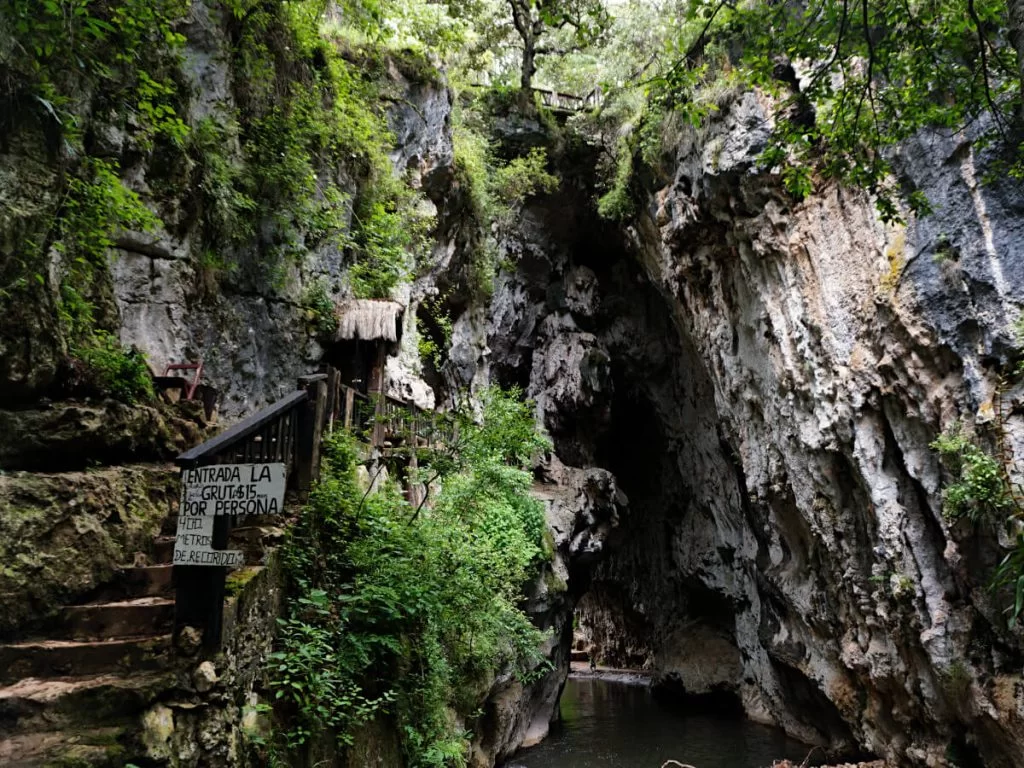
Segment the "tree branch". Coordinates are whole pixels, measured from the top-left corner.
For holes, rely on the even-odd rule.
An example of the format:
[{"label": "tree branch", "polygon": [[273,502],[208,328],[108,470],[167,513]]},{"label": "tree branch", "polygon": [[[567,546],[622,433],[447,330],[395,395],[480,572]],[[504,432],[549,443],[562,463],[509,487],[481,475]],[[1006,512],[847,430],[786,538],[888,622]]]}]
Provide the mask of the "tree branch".
[{"label": "tree branch", "polygon": [[987,53],[987,40],[984,34],[981,20],[978,15],[975,5],[975,0],[968,0],[967,5],[969,15],[974,25],[979,44],[980,61],[985,99],[1001,136],[1005,138],[1006,134],[1001,116],[992,96],[989,78],[989,67]]}]

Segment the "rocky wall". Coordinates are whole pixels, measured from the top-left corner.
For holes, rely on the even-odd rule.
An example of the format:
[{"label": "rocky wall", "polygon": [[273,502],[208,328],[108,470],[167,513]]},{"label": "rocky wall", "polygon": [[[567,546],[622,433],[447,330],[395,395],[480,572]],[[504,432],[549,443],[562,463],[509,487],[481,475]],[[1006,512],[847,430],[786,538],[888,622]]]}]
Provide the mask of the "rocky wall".
[{"label": "rocky wall", "polygon": [[[801,736],[808,725],[836,747],[845,739],[840,721],[860,747],[905,762],[941,764],[950,752],[976,747],[988,765],[1013,765],[1019,761],[1021,694],[1006,695],[1021,670],[1019,636],[1009,632],[985,588],[997,554],[984,531],[942,517],[940,462],[928,442],[959,418],[979,427],[992,420],[994,391],[1015,350],[1010,324],[1018,317],[1024,264],[1014,245],[1022,197],[1012,184],[980,185],[984,169],[966,141],[924,136],[903,148],[901,160],[908,182],[928,195],[936,212],[905,226],[882,226],[865,196],[829,184],[799,204],[779,192],[775,177],[754,168],[767,125],[763,105],[750,94],[739,99],[706,133],[679,140],[670,182],[656,192],[628,239],[708,379],[724,459],[730,464],[739,498],[708,498],[712,536],[702,568],[684,567],[720,601],[728,582],[742,586],[742,598],[734,603],[740,689],[747,712],[766,715]],[[673,643],[664,644],[655,662],[663,675],[687,675]],[[1012,414],[1004,425],[1014,443],[1020,436],[1021,420]],[[693,548],[692,538],[673,547],[677,558]]]},{"label": "rocky wall", "polygon": [[151,551],[152,540],[178,498],[178,472],[172,466],[139,464],[68,473],[38,473],[16,472],[0,475],[0,557],[5,566],[0,570],[0,635],[25,630],[52,620],[61,606],[87,596],[89,592],[109,581],[117,569]]},{"label": "rocky wall", "polygon": [[[975,158],[965,138],[919,137],[900,150],[904,177],[933,201],[935,213],[904,225],[884,225],[866,195],[826,183],[803,202],[786,195],[776,174],[755,165],[769,128],[764,103],[747,93],[700,131],[676,131],[663,167],[653,174],[642,214],[619,230],[595,219],[580,191],[578,158],[562,158],[566,181],[557,196],[534,202],[504,246],[517,269],[500,277],[484,328],[468,314],[456,324],[454,358],[466,382],[486,372],[500,381],[525,383],[564,463],[608,469],[631,500],[627,513],[604,533],[601,555],[570,570],[569,590],[601,662],[651,668],[660,684],[696,706],[735,709],[838,754],[875,753],[903,764],[940,765],[975,754],[992,766],[1019,765],[1022,698],[1020,634],[1009,630],[986,584],[1001,553],[991,530],[942,517],[940,460],[928,444],[958,418],[982,429],[995,418],[994,392],[1019,351],[1010,325],[1018,318],[1024,263],[1017,251],[1021,194],[1008,182],[981,185],[986,160]],[[1009,445],[1021,440],[1016,388],[1002,397]]]},{"label": "rocky wall", "polygon": [[[269,49],[240,52],[238,35],[241,22],[223,2],[204,0],[190,4],[175,29],[185,37],[172,77],[179,90],[177,113],[191,132],[180,146],[170,148],[141,142],[132,116],[106,109],[101,94],[84,91],[74,105],[91,153],[118,162],[123,184],[160,218],[160,225],[147,231],[115,231],[106,269],[97,268],[86,298],[93,303],[96,323],[117,332],[125,346],[138,348],[159,375],[169,363],[204,362],[203,380],[220,390],[220,416],[232,421],[280,398],[295,387],[296,377],[317,370],[324,353],[309,298],[323,288],[331,301],[347,291],[346,273],[353,259],[343,234],[333,238],[317,237],[308,221],[289,234],[276,221],[299,215],[285,208],[243,225],[253,236],[224,229],[210,243],[210,222],[236,193],[224,186],[232,174],[253,173],[246,163],[263,161],[243,146],[238,124],[253,94],[309,87],[309,62],[282,64]],[[0,396],[28,405],[42,396],[56,397],[69,348],[56,317],[65,266],[59,249],[49,248],[36,275],[21,276],[30,244],[48,244],[56,235],[56,202],[48,190],[60,188],[60,167],[36,124],[25,119],[0,138],[0,246],[5,257],[0,272]],[[397,54],[380,62],[357,62],[357,66],[381,66],[382,104],[395,140],[389,156],[397,173],[426,195],[422,205],[430,209],[443,198],[452,164],[451,95],[435,70],[415,57]],[[345,221],[361,184],[359,167],[346,167],[349,159],[325,158],[317,172],[324,187],[329,180],[342,193],[333,210]],[[270,57],[269,70],[248,71],[247,55]],[[203,145],[203,126],[220,126],[214,146]],[[249,200],[245,218],[260,217],[255,201]],[[277,189],[252,193],[273,196]]]},{"label": "rocky wall", "polygon": [[156,764],[185,768],[191,766],[214,766],[220,768],[259,764],[267,759],[262,746],[269,740],[271,724],[268,713],[271,696],[267,689],[266,662],[276,636],[277,620],[282,614],[282,579],[278,555],[271,553],[265,566],[245,568],[232,573],[229,579],[229,596],[224,605],[223,642],[219,651],[212,656],[201,651],[201,635],[196,631],[186,627],[176,641],[175,658],[176,680],[142,716],[139,737],[140,753]]}]

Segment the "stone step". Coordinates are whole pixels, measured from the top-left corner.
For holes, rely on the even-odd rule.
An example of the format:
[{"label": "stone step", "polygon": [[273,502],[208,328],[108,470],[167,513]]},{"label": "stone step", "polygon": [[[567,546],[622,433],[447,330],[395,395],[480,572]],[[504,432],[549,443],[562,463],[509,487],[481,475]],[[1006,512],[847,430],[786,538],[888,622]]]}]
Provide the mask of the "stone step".
[{"label": "stone step", "polygon": [[173,566],[169,564],[127,567],[120,570],[112,581],[102,587],[95,593],[91,602],[111,602],[141,597],[169,597],[173,595]]},{"label": "stone step", "polygon": [[93,641],[80,641],[47,639],[0,645],[0,685],[12,684],[23,678],[48,678],[66,676],[81,676],[123,672],[146,671],[157,669],[166,662],[171,643],[171,635],[161,635]]},{"label": "stone step", "polygon": [[6,768],[50,768],[57,766],[105,767],[124,764],[123,749],[117,742],[123,731],[120,727],[91,728],[84,732],[72,731],[46,731],[22,734],[4,739],[0,737],[0,764]]},{"label": "stone step", "polygon": [[176,536],[172,535],[161,535],[154,538],[154,551],[152,565],[165,564],[170,564],[173,560],[173,553]]},{"label": "stone step", "polygon": [[69,728],[81,730],[121,724],[137,716],[149,706],[159,694],[173,684],[173,675],[169,673],[146,673],[127,676],[112,674],[83,677],[37,678],[25,678],[12,685],[0,688],[0,736],[8,738],[19,735],[63,730]]},{"label": "stone step", "polygon": [[63,609],[62,624],[59,630],[63,638],[78,640],[113,638],[125,638],[161,634],[171,629],[174,613],[174,599],[162,597],[143,597],[123,601],[67,606]]}]

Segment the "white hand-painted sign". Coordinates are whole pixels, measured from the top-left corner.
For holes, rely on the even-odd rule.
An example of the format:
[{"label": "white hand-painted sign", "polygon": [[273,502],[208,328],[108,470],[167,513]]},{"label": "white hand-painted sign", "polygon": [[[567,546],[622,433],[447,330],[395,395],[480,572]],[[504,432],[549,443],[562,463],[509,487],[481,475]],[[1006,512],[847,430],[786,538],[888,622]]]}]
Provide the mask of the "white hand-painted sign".
[{"label": "white hand-painted sign", "polygon": [[173,565],[216,566],[238,567],[245,564],[243,551],[235,550],[215,550],[212,545],[214,522],[213,515],[179,513],[177,527],[173,561]]},{"label": "white hand-painted sign", "polygon": [[182,493],[180,513],[207,515],[260,515],[281,513],[285,489],[285,465],[281,463],[259,464],[208,465],[184,470],[182,474]]},{"label": "white hand-painted sign", "polygon": [[229,515],[277,514],[282,510],[285,487],[285,465],[281,463],[264,464],[211,465],[187,469],[182,472],[182,487],[173,560],[173,565],[216,566],[236,567],[244,565],[244,553],[236,550],[217,550],[212,547],[214,516]]}]

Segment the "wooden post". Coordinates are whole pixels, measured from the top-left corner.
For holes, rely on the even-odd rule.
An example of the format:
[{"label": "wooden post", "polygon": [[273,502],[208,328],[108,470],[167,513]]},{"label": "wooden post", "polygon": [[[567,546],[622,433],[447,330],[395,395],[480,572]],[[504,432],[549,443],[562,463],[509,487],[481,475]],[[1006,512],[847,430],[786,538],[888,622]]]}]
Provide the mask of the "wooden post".
[{"label": "wooden post", "polygon": [[381,447],[385,440],[385,427],[384,422],[386,415],[386,405],[384,393],[386,389],[385,382],[385,370],[387,351],[384,342],[377,342],[375,359],[370,373],[368,394],[375,399],[374,408],[374,422],[371,441],[372,447]]},{"label": "wooden post", "polygon": [[351,429],[355,419],[355,389],[346,385],[344,388],[345,394],[344,417],[344,426],[346,430]]},{"label": "wooden post", "polygon": [[300,499],[306,500],[313,482],[319,476],[320,446],[324,420],[327,392],[327,374],[315,374],[299,378],[299,388],[307,391],[307,399],[299,411],[299,437],[296,449],[296,483]]},{"label": "wooden post", "polygon": [[340,371],[334,368],[329,366],[327,370],[326,397],[326,422],[325,426],[328,434],[333,433],[334,425],[338,409],[340,375]]},{"label": "wooden post", "polygon": [[[226,579],[226,569],[218,567],[190,566],[174,565],[175,608],[173,635],[175,642],[184,627],[191,626],[202,629],[203,646],[208,650],[219,650],[221,640]],[[213,549],[227,549],[232,520],[229,516],[221,515],[214,518],[212,545]]]}]

